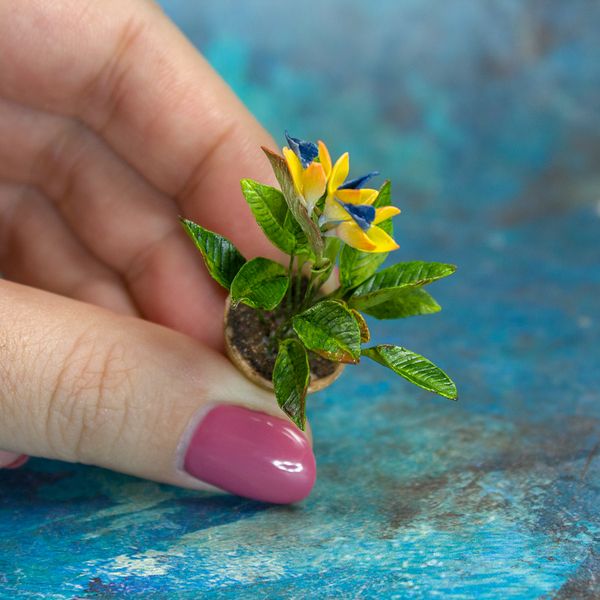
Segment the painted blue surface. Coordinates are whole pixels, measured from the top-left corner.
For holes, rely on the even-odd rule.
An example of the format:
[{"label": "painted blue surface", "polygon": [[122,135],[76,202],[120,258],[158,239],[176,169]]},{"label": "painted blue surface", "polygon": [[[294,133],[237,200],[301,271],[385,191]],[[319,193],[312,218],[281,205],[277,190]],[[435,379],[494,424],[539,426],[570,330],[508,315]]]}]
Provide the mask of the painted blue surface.
[{"label": "painted blue surface", "polygon": [[394,196],[403,213],[396,221],[401,258],[457,262],[460,272],[430,289],[444,307],[442,314],[392,323],[374,323],[376,340],[398,342],[433,359],[455,376],[461,395],[458,405],[426,394],[369,363],[350,370],[335,386],[311,398],[309,410],[320,471],[313,496],[296,507],[271,507],[233,497],[194,494],[93,468],[36,460],[19,472],[0,472],[0,596],[12,599],[18,592],[46,598],[202,597],[227,598],[600,598],[600,140],[600,4],[581,0],[567,2],[390,0],[285,3],[272,1],[196,3],[164,0],[163,5],[275,136],[287,129],[304,139],[325,138],[334,154],[350,149],[354,176],[376,168],[394,183]]}]

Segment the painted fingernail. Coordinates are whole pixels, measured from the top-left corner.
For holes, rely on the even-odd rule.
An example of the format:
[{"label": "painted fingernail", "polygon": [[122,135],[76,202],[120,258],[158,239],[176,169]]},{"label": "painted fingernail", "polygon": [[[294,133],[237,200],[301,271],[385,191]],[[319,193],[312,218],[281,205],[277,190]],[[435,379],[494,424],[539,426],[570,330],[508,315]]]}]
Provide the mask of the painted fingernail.
[{"label": "painted fingernail", "polygon": [[308,440],[291,422],[263,413],[232,405],[221,405],[214,408],[206,415],[193,433],[184,458],[184,468],[187,473],[196,478],[234,494],[266,502],[287,504],[302,500],[310,493],[316,478],[316,468],[314,456]]},{"label": "painted fingernail", "polygon": [[28,460],[28,456],[4,451],[0,451],[0,468],[9,469],[14,469],[19,467],[23,465]]}]

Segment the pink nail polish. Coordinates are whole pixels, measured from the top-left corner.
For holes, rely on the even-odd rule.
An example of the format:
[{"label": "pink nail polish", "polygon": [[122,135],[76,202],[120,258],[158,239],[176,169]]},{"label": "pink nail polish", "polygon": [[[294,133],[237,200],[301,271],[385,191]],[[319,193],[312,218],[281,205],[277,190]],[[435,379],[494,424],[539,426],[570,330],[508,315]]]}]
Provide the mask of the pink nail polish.
[{"label": "pink nail polish", "polygon": [[221,405],[212,409],[203,419],[193,434],[185,455],[184,466],[186,472],[196,478],[234,494],[266,502],[286,504],[303,500],[310,492],[316,479],[316,468],[314,456],[308,440],[291,422],[260,412],[233,405]]},{"label": "pink nail polish", "polygon": [[15,469],[23,465],[28,460],[28,456],[4,451],[0,451],[0,468],[9,469]]}]

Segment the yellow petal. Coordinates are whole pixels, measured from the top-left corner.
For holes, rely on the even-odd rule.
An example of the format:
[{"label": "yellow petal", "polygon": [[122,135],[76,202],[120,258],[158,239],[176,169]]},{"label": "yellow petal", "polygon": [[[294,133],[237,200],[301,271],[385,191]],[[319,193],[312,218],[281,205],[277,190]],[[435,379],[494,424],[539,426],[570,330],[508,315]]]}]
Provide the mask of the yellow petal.
[{"label": "yellow petal", "polygon": [[303,190],[303,195],[306,202],[309,214],[311,213],[316,203],[325,191],[327,179],[325,173],[324,167],[319,163],[314,161],[302,172]]},{"label": "yellow petal", "polygon": [[336,196],[345,203],[354,204],[372,204],[378,195],[378,191],[364,188],[365,189],[337,189]]},{"label": "yellow petal", "polygon": [[366,235],[375,248],[364,251],[377,253],[382,252],[388,252],[399,248],[399,246],[382,228],[372,225],[366,233]]},{"label": "yellow petal", "polygon": [[349,221],[340,224],[336,227],[335,232],[336,236],[350,246],[359,250],[370,252],[375,252],[377,246],[357,224],[353,221]]},{"label": "yellow petal", "polygon": [[384,206],[386,207],[376,208],[376,215],[372,225],[376,225],[390,218],[395,216],[401,212],[399,208],[392,206]]},{"label": "yellow petal", "polygon": [[323,166],[325,173],[326,177],[329,178],[332,168],[332,164],[330,155],[328,150],[326,146],[322,141],[318,141],[318,155],[320,162]]},{"label": "yellow petal", "polygon": [[293,151],[287,147],[283,147],[283,153],[289,169],[297,192],[301,195],[303,195],[303,168],[299,159]]},{"label": "yellow petal", "polygon": [[337,160],[332,170],[328,185],[328,193],[331,194],[346,180],[349,170],[349,154],[346,152]]},{"label": "yellow petal", "polygon": [[323,215],[326,221],[345,221],[353,219],[349,214],[339,203],[333,196],[328,196],[326,199]]}]

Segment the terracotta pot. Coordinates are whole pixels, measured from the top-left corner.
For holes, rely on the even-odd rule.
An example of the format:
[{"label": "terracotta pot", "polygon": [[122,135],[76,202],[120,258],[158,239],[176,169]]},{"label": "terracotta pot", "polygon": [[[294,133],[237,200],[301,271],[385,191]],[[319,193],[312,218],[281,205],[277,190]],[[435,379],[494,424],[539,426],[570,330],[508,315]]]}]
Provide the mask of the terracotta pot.
[{"label": "terracotta pot", "polygon": [[[226,301],[224,316],[224,330],[226,351],[227,355],[236,367],[249,379],[253,382],[266,390],[273,391],[273,384],[271,380],[267,379],[257,372],[251,364],[247,361],[233,342],[233,331],[228,321],[229,314],[231,306],[229,295]],[[308,393],[313,393],[329,386],[339,377],[344,369],[345,364],[341,363],[337,363],[333,372],[325,377],[316,378],[312,373],[308,389]]]}]

